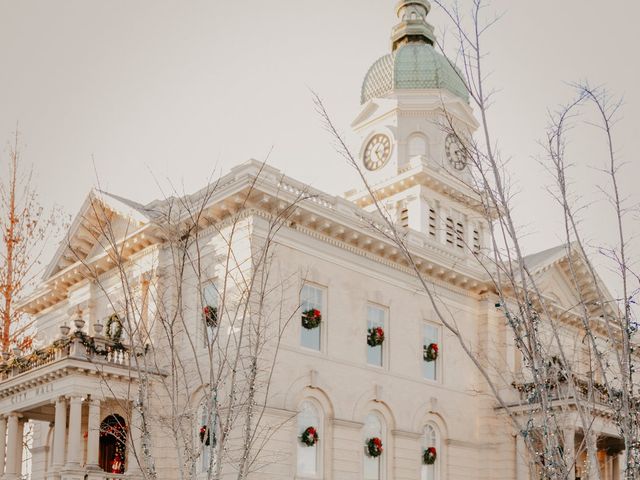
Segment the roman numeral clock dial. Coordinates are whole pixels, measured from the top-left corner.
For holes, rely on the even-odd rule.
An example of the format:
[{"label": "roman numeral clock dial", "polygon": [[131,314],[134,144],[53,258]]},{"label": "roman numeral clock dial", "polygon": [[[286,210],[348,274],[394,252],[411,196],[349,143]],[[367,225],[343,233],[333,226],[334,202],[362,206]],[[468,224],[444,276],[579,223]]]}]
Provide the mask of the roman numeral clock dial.
[{"label": "roman numeral clock dial", "polygon": [[456,134],[450,133],[452,134],[447,135],[445,142],[445,150],[447,158],[452,167],[457,170],[460,171],[464,170],[467,165],[467,157],[466,150]]},{"label": "roman numeral clock dial", "polygon": [[381,134],[376,134],[368,142],[364,152],[363,161],[365,167],[371,171],[376,170],[384,166],[388,161],[391,155],[391,141],[388,136]]}]

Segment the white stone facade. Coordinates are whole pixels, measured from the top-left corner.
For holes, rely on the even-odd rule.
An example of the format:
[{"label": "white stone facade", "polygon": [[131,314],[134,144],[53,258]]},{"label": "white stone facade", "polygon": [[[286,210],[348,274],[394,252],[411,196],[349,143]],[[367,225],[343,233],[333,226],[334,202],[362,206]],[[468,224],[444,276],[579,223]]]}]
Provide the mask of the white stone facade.
[{"label": "white stone facade", "polygon": [[[295,205],[295,211],[275,235],[271,266],[280,295],[266,300],[272,311],[297,312],[282,334],[262,421],[275,427],[261,457],[261,469],[248,477],[252,479],[415,480],[528,479],[524,448],[476,368],[453,334],[442,325],[432,305],[397,246],[371,227],[379,221],[369,194],[360,187],[345,199],[314,190],[272,168],[251,160],[222,177],[205,201],[199,236],[204,277],[185,275],[181,306],[173,298],[148,296],[149,289],[170,291],[170,272],[175,263],[157,212],[167,208],[167,200],[142,205],[107,194],[91,192],[70,230],[69,242],[60,247],[43,283],[23,307],[36,318],[40,344],[49,346],[57,339],[71,339],[29,365],[16,365],[0,376],[0,453],[0,472],[5,480],[19,479],[22,460],[20,442],[26,420],[33,425],[31,480],[144,478],[137,458],[148,447],[160,479],[180,478],[180,458],[163,422],[172,414],[160,384],[173,376],[170,361],[157,353],[167,346],[158,322],[160,308],[180,310],[181,323],[174,338],[176,350],[193,348],[193,363],[182,366],[180,386],[188,391],[177,404],[181,412],[197,412],[203,386],[195,372],[203,355],[206,329],[200,313],[202,278],[209,278],[221,292],[220,279],[251,274],[256,253],[270,234],[271,220],[286,206]],[[396,220],[421,271],[433,286],[439,308],[445,308],[480,362],[494,367],[509,382],[519,376],[518,356],[488,280],[472,253],[487,250],[487,226],[467,185],[468,170],[454,168],[445,121],[471,134],[477,126],[467,101],[444,89],[395,90],[366,102],[352,127],[362,136],[361,158],[366,162],[367,149],[374,136],[384,134],[391,144],[387,153],[383,143],[368,150],[378,168],[365,173],[382,203]],[[92,222],[100,221],[96,205],[109,216],[129,286],[140,306],[128,352],[122,352],[100,334],[107,318],[118,311],[123,281],[108,243],[91,234]],[[575,300],[563,269],[565,249],[537,255],[535,269],[558,305],[571,305]],[[128,426],[123,438],[123,467],[119,473],[110,472],[118,448],[104,437],[110,418],[120,419]],[[146,448],[143,444],[138,396],[142,372],[150,380],[148,387],[153,393],[145,405],[152,414]],[[309,307],[322,311],[320,328],[306,333],[300,322],[300,310]],[[409,14],[400,9],[401,20],[419,34],[421,30],[409,13],[424,14],[423,1],[405,1]],[[386,335],[380,351],[367,347],[367,330],[379,325]],[[313,447],[301,447],[299,433],[313,424],[321,440]],[[382,439],[384,451],[376,460],[365,454],[365,442],[374,436]],[[612,455],[602,460],[607,480],[620,477],[619,460]],[[91,334],[98,355],[78,337],[64,336],[63,325]],[[219,343],[236,333],[223,317],[218,325]],[[423,349],[431,342],[439,346],[438,360],[426,363]],[[602,435],[617,436],[605,415],[597,425]],[[432,466],[423,465],[422,454],[430,446],[438,451]],[[575,423],[567,422],[566,446],[576,440]],[[568,319],[566,326],[567,343],[575,342],[575,330]],[[144,364],[146,343],[152,344],[153,364]],[[502,392],[515,404],[520,401],[517,390]],[[402,29],[394,29],[394,45],[403,43]],[[236,478],[232,468],[224,470],[222,478]]]}]

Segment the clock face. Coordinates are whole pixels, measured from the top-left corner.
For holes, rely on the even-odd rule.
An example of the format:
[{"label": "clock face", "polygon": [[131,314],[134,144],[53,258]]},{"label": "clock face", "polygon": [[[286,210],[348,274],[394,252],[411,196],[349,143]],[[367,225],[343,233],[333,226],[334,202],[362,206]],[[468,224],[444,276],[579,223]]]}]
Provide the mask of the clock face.
[{"label": "clock face", "polygon": [[467,160],[466,149],[455,134],[451,133],[446,137],[445,144],[445,150],[448,161],[456,170],[461,171],[467,166]]},{"label": "clock face", "polygon": [[391,156],[391,141],[388,136],[381,134],[375,134],[370,140],[365,148],[363,162],[364,160],[364,166],[369,170],[376,170],[384,166]]}]

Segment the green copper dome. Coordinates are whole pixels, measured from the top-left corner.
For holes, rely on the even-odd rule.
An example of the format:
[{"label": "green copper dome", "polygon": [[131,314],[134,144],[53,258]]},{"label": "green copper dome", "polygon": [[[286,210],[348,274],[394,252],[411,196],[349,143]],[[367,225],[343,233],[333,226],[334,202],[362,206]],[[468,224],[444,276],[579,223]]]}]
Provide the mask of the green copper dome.
[{"label": "green copper dome", "polygon": [[395,90],[430,89],[444,89],[468,102],[469,96],[466,86],[458,70],[442,55],[435,51],[434,47],[427,43],[407,43],[398,47],[395,52],[384,56],[374,63],[368,72],[363,83],[361,94],[361,104],[373,98],[383,97]]},{"label": "green copper dome", "polygon": [[469,93],[458,69],[434,49],[435,38],[434,29],[426,20],[431,8],[429,0],[399,0],[396,6],[396,12],[399,22],[392,30],[392,52],[376,61],[366,74],[361,93],[361,104],[371,99],[383,97],[396,90],[444,89],[468,102]]}]

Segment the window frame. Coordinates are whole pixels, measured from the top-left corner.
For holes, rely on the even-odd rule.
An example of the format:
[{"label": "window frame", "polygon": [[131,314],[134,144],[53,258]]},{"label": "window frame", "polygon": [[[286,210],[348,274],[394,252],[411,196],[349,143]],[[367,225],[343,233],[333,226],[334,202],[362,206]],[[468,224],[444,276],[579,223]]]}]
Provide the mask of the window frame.
[{"label": "window frame", "polygon": [[[362,454],[362,478],[365,480],[387,480],[387,463],[386,456],[390,454],[390,451],[388,447],[387,422],[383,415],[379,412],[375,410],[371,410],[365,415],[362,428],[363,445]],[[365,443],[370,437],[368,426],[367,424],[369,417],[375,418],[379,425],[379,433],[373,435],[379,435],[379,437],[382,441],[384,450],[381,456],[377,457],[378,467],[378,479],[365,478],[365,465],[368,458],[369,458],[365,450]]]},{"label": "window frame", "polygon": [[[217,282],[217,278],[213,277],[204,281],[200,282],[199,295],[198,323],[199,327],[199,332],[202,339],[201,345],[205,349],[208,347],[212,340],[216,338],[219,333],[221,319],[220,308],[220,293]],[[209,327],[204,320],[203,312],[203,308],[208,305],[205,291],[209,288],[212,288],[216,294],[215,306],[218,310],[218,321],[216,327]],[[209,332],[206,331],[210,328]]]},{"label": "window frame", "polygon": [[[208,470],[209,464],[213,467],[217,464],[218,458],[216,447],[217,447],[217,439],[216,444],[207,446],[202,443],[199,437],[199,429],[204,424],[206,413],[206,398],[202,398],[198,404],[196,415],[199,421],[196,433],[196,442],[199,442],[201,446],[201,453],[198,457],[196,463],[196,478],[203,479],[209,478],[210,471]],[[213,428],[214,426],[213,438],[219,437],[219,422],[214,413],[211,421]],[[207,451],[209,456],[206,460],[206,467],[205,464],[205,451]],[[213,461],[209,462],[212,454],[213,456]]]},{"label": "window frame", "polygon": [[[443,359],[442,354],[446,353],[442,347],[443,335],[442,325],[428,320],[423,320],[421,324],[421,344],[420,349],[421,363],[420,361],[421,370],[420,374],[422,379],[427,382],[441,384],[443,383]],[[428,378],[425,374],[425,364],[429,363],[424,360],[424,348],[427,339],[426,330],[427,327],[434,327],[437,333],[437,338],[435,342],[431,339],[430,343],[437,343],[439,350],[437,359],[435,361],[435,379]]]},{"label": "window frame", "polygon": [[[299,424],[300,419],[296,417],[296,434],[295,438],[296,446],[295,450],[296,454],[295,469],[295,479],[306,480],[312,480],[324,478],[324,461],[325,427],[324,429],[325,417],[324,410],[319,402],[312,397],[305,397],[298,405],[297,412],[297,416],[302,413],[302,409],[305,403],[308,403],[315,411],[317,422],[314,426],[318,432],[319,439],[314,447],[302,447],[300,441],[301,429],[304,425]],[[299,457],[298,452],[303,448],[315,448],[316,456],[316,469],[315,473],[308,473],[300,472],[298,463]],[[305,425],[307,427],[312,425]]]},{"label": "window frame", "polygon": [[[367,302],[365,306],[365,316],[366,324],[364,341],[365,347],[365,361],[367,366],[375,368],[389,370],[389,349],[388,345],[390,338],[389,334],[390,316],[390,311],[389,307],[373,302]],[[383,317],[382,326],[385,335],[385,339],[381,346],[381,352],[382,360],[380,364],[374,364],[369,362],[369,349],[374,347],[370,347],[367,342],[367,338],[369,326],[369,308],[374,308],[382,311],[384,315]]]},{"label": "window frame", "polygon": [[[421,457],[425,449],[432,446],[436,448],[436,460],[433,465],[433,477],[429,478],[428,473],[429,465],[421,464],[421,480],[439,480],[441,477],[441,473],[442,445],[440,430],[437,425],[432,422],[428,422],[423,425],[421,436]],[[427,436],[428,429],[431,429],[432,435],[434,439],[433,446]]]},{"label": "window frame", "polygon": [[319,327],[319,348],[317,349],[303,345],[302,340],[302,336],[304,329],[299,319],[298,323],[297,346],[303,349],[307,352],[312,352],[318,354],[326,354],[327,349],[328,313],[328,287],[311,281],[304,281],[300,287],[299,296],[299,314],[298,318],[300,319],[304,309],[302,297],[305,286],[321,291],[322,300],[320,309],[322,317]]}]

